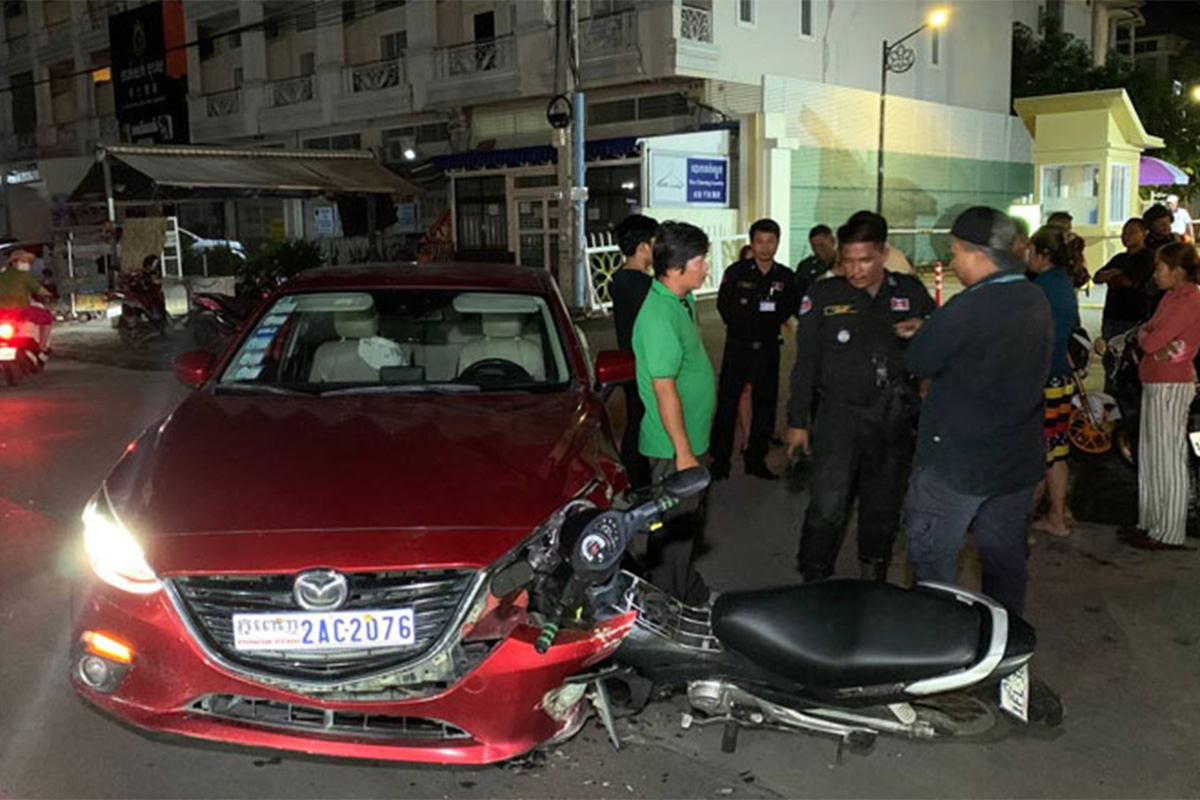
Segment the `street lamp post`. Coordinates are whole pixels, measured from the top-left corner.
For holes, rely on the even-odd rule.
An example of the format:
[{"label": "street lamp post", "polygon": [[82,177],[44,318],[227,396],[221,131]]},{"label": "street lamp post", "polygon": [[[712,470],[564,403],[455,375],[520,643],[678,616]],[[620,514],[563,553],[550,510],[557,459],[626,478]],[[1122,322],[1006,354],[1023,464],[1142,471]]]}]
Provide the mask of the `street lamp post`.
[{"label": "street lamp post", "polygon": [[943,9],[932,11],[924,24],[900,39],[890,44],[885,38],[882,43],[879,123],[877,161],[876,213],[882,214],[884,175],[885,120],[888,72],[903,74],[914,66],[916,57],[912,48],[905,46],[906,42],[927,28],[942,29],[948,21],[948,12]]}]

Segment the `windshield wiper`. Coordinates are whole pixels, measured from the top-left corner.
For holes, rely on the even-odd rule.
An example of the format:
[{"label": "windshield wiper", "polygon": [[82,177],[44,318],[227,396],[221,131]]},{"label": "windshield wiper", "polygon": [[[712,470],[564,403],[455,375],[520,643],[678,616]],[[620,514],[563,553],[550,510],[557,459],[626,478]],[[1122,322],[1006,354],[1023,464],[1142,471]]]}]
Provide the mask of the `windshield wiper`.
[{"label": "windshield wiper", "polygon": [[223,393],[270,394],[288,396],[313,396],[310,392],[269,384],[261,384],[241,382],[217,383],[214,392]]},{"label": "windshield wiper", "polygon": [[320,393],[321,397],[356,395],[361,394],[388,394],[455,393],[477,393],[481,391],[480,387],[474,384],[454,383],[440,383],[436,384],[379,384],[330,390]]}]

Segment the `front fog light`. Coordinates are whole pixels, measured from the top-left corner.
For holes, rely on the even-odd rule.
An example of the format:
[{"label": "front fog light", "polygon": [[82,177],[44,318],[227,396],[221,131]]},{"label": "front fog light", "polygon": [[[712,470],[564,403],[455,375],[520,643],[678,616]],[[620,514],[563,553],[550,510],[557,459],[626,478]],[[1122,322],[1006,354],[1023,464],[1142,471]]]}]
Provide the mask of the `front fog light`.
[{"label": "front fog light", "polygon": [[111,680],[112,671],[104,660],[96,656],[89,655],[82,658],[79,665],[79,675],[83,682],[92,688],[97,688],[106,684]]}]

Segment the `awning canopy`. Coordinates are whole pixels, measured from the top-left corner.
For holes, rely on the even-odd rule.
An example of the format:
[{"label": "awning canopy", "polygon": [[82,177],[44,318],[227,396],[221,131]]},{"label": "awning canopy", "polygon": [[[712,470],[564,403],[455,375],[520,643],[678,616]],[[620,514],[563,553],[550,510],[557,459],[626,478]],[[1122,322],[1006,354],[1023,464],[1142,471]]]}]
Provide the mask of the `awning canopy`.
[{"label": "awning canopy", "polygon": [[96,160],[71,196],[71,202],[104,202],[107,198],[102,161],[109,161],[114,198],[118,202],[130,202],[258,195],[281,197],[347,194],[415,195],[421,193],[417,187],[397,175],[366,152],[251,150],[165,146],[105,146],[97,149]]},{"label": "awning canopy", "polygon": [[1140,159],[1139,178],[1139,186],[1185,185],[1189,183],[1190,178],[1182,169],[1164,160],[1143,155]]}]

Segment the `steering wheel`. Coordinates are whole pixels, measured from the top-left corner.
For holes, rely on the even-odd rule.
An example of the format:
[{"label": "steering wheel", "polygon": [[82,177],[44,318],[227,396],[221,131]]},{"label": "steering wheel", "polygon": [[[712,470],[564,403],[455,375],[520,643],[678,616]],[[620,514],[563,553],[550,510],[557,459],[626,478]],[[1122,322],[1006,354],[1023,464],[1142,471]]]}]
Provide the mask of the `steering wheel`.
[{"label": "steering wheel", "polygon": [[531,374],[519,364],[503,358],[488,358],[473,363],[464,370],[459,376],[460,380],[473,380],[515,382],[529,382],[534,380]]}]

